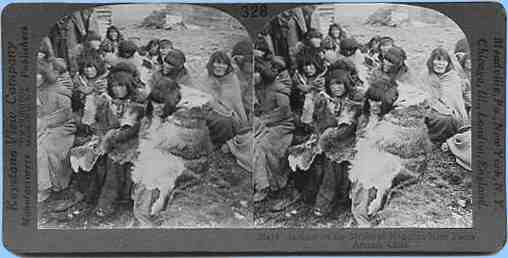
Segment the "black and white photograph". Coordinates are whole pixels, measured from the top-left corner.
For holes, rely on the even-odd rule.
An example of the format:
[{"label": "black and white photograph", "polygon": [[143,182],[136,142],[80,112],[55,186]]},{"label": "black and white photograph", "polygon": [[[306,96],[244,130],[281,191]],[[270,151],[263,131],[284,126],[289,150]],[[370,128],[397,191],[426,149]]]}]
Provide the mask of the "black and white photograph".
[{"label": "black and white photograph", "polygon": [[254,212],[255,226],[262,228],[471,228],[473,222],[471,159],[471,62],[469,46],[466,36],[455,22],[439,12],[421,7],[390,4],[334,4],[301,6],[284,11],[271,20],[254,40],[255,70],[254,78],[256,95],[253,156]]},{"label": "black and white photograph", "polygon": [[232,228],[251,227],[253,223],[251,175],[244,165],[232,154],[232,150],[246,150],[249,142],[238,136],[250,130],[254,96],[251,82],[253,65],[252,44],[245,28],[231,16],[215,8],[193,5],[159,4],[131,4],[127,5],[107,5],[75,12],[58,20],[43,39],[37,54],[37,134],[38,228],[43,229],[178,228]]},{"label": "black and white photograph", "polygon": [[389,4],[360,4],[304,5],[283,11],[265,24],[264,29],[253,38],[237,19],[215,8],[196,5],[157,4],[132,4],[128,5],[107,5],[75,12],[58,20],[43,39],[37,53],[37,145],[38,227],[45,229],[186,228],[472,228],[471,125],[471,59],[468,41],[459,26],[444,14],[423,7]]}]

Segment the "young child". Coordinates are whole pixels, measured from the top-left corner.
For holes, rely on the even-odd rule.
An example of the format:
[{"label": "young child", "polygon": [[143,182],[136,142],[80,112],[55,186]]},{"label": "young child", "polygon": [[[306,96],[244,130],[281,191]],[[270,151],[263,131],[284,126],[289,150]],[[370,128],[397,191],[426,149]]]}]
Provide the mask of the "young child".
[{"label": "young child", "polygon": [[91,54],[92,55],[82,56],[78,62],[79,72],[74,78],[74,108],[79,115],[81,124],[91,128],[96,126],[96,122],[95,120],[97,109],[97,98],[106,93],[106,88],[107,82],[106,77],[107,75],[104,62],[100,56]]},{"label": "young child", "polygon": [[97,133],[101,139],[98,148],[98,152],[102,157],[96,162],[96,179],[90,188],[90,192],[97,191],[98,195],[97,205],[95,210],[95,214],[100,217],[108,216],[114,212],[114,202],[119,199],[129,199],[131,182],[128,173],[137,154],[136,153],[140,121],[144,114],[145,105],[140,102],[138,81],[134,78],[136,73],[135,68],[127,64],[119,63],[110,72],[108,76],[107,91],[110,99],[105,98],[101,106],[96,115],[97,122],[100,123],[103,130]]}]

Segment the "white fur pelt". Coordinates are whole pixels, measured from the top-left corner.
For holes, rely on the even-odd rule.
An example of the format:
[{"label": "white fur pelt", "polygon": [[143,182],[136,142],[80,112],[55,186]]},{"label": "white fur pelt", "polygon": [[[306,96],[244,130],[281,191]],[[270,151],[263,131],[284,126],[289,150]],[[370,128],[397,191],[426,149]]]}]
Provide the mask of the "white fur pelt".
[{"label": "white fur pelt", "polygon": [[154,117],[151,122],[150,126],[140,139],[139,148],[139,155],[134,165],[132,173],[132,179],[135,184],[143,184],[147,189],[152,190],[158,189],[160,193],[158,198],[152,206],[151,212],[153,216],[162,210],[166,199],[169,195],[173,188],[176,180],[185,170],[184,159],[170,153],[169,150],[174,144],[178,137],[178,132],[181,128],[177,127],[170,119],[164,123],[158,117]]}]

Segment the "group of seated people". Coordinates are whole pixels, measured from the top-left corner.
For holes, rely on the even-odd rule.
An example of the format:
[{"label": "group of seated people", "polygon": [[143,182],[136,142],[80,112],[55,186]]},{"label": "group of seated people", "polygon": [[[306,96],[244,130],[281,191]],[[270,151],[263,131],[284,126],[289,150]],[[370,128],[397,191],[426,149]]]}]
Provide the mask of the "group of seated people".
[{"label": "group of seated people", "polygon": [[[95,31],[89,31],[84,40],[67,59],[53,56],[49,40],[44,40],[38,53],[37,80],[38,186],[38,202],[43,203],[53,194],[68,189],[71,194],[58,202],[54,209],[55,212],[64,212],[80,203],[92,204],[94,214],[102,219],[114,213],[117,202],[134,200],[134,208],[145,204],[147,200],[140,200],[140,195],[150,202],[138,219],[142,220],[160,211],[166,199],[153,197],[157,195],[163,196],[168,193],[149,191],[147,196],[145,189],[136,185],[133,180],[166,168],[175,169],[183,162],[168,152],[164,160],[179,164],[148,164],[139,157],[153,161],[153,150],[180,137],[173,135],[166,124],[175,125],[175,121],[168,122],[170,116],[178,114],[187,118],[193,118],[194,107],[198,107],[205,122],[210,143],[218,149],[226,147],[226,142],[249,126],[249,116],[252,111],[248,103],[252,100],[252,54],[246,51],[253,51],[249,40],[240,41],[231,51],[216,51],[209,57],[204,74],[191,74],[186,66],[186,55],[167,39],[152,39],[144,46],[138,46],[135,41],[126,39],[115,26],[110,26],[103,40]],[[168,179],[168,185],[173,184],[176,175],[166,175],[161,181]],[[152,142],[160,141],[158,145],[147,148],[147,138]],[[161,137],[165,137],[166,142],[161,142]]]},{"label": "group of seated people", "polygon": [[[367,119],[380,119],[393,110],[400,93],[404,91],[401,82],[411,80],[410,69],[406,64],[407,54],[392,38],[375,36],[365,45],[360,44],[338,24],[331,24],[326,38],[316,29],[309,29],[294,56],[275,56],[268,43],[260,39],[253,44],[247,40],[238,42],[230,52],[216,51],[209,58],[203,80],[190,73],[186,66],[186,55],[167,39],[153,39],[145,46],[138,46],[133,40],[126,40],[116,27],[111,26],[103,38],[92,30],[68,60],[52,56],[48,44],[42,46],[38,54],[37,87],[38,177],[38,200],[43,203],[52,193],[68,189],[73,194],[56,206],[55,211],[65,211],[83,201],[94,205],[94,215],[105,218],[115,212],[115,202],[134,200],[134,214],[138,220],[150,223],[150,217],[162,210],[168,193],[182,167],[179,157],[162,152],[155,154],[150,151],[172,141],[170,117],[180,114],[191,89],[204,94],[208,108],[203,111],[209,138],[214,147],[235,157],[239,165],[252,173],[254,194],[253,201],[259,203],[291,186],[302,193],[304,201],[312,204],[316,215],[327,214],[336,200],[345,200],[349,194],[348,161],[353,153],[354,138]],[[430,54],[424,74],[429,91],[431,108],[425,119],[430,139],[440,145],[469,125],[470,97],[470,58],[466,40],[460,40],[454,57],[439,46]],[[321,152],[339,146],[343,151],[342,160],[331,160],[325,155],[317,155],[306,169],[313,173],[290,173],[289,150],[303,143],[317,144]],[[132,180],[144,177],[143,173],[156,175],[151,179],[160,191],[149,191]],[[175,171],[167,180],[158,180],[157,175],[165,169]],[[165,160],[164,164],[148,164],[157,161],[154,157]],[[146,143],[145,139],[152,139],[151,145]],[[92,155],[86,149],[94,149]]]},{"label": "group of seated people", "polygon": [[[375,36],[365,44],[361,44],[338,24],[330,24],[326,38],[316,29],[309,29],[295,51],[290,51],[290,56],[276,56],[263,34],[255,41],[255,70],[254,79],[256,96],[254,114],[254,151],[253,167],[254,202],[261,202],[271,197],[276,198],[287,188],[298,189],[297,197],[313,207],[314,214],[320,216],[332,212],[337,203],[347,201],[350,196],[350,184],[347,173],[354,150],[355,136],[372,120],[381,120],[396,107],[399,96],[414,87],[422,89],[428,97],[428,108],[424,119],[430,140],[439,147],[454,135],[469,130],[471,105],[470,80],[471,63],[466,39],[459,40],[454,55],[450,55],[443,47],[438,47],[431,52],[428,58],[425,71],[418,75],[407,64],[406,52],[393,38],[386,36]],[[333,160],[323,154],[332,149],[339,152],[339,157]],[[305,155],[303,149],[315,144],[316,155]],[[298,173],[289,173],[290,169]]]}]

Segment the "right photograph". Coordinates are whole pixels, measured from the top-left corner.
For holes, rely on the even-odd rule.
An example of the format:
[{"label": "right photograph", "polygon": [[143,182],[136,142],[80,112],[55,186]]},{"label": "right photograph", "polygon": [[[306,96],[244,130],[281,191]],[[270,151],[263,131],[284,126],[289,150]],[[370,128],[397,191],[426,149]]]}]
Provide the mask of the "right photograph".
[{"label": "right photograph", "polygon": [[254,217],[256,228],[471,228],[473,222],[471,156],[471,62],[469,46],[466,36],[455,22],[439,12],[422,7],[390,4],[335,4],[331,5],[310,5],[287,10],[270,21],[254,41],[254,77],[255,86],[253,163]]}]

